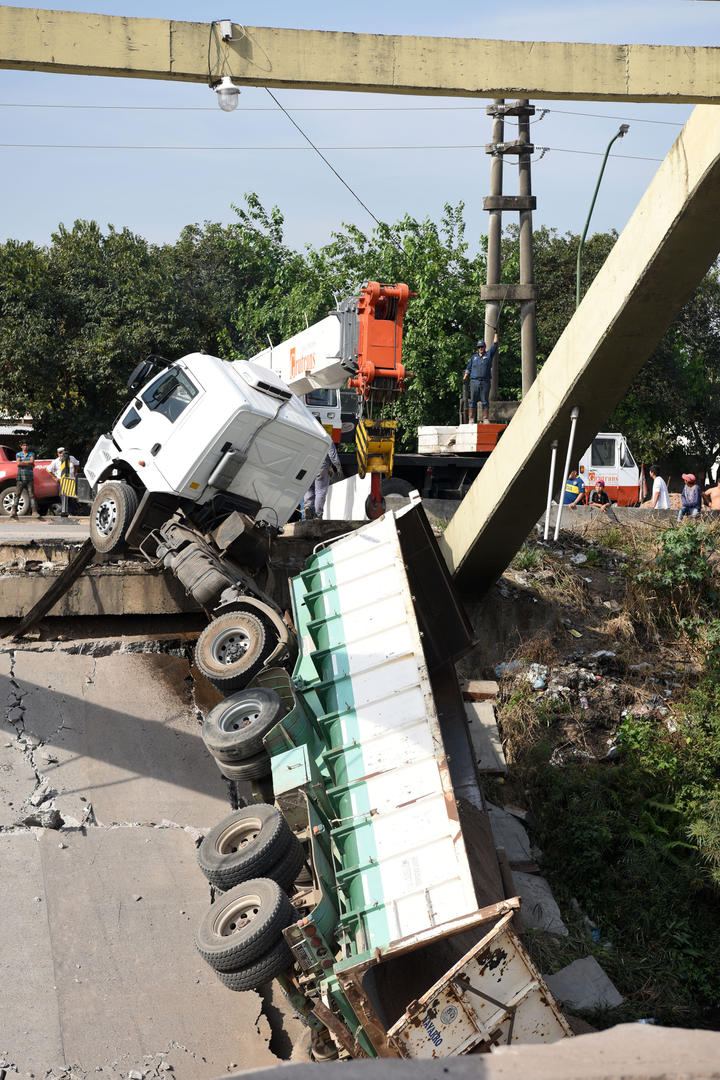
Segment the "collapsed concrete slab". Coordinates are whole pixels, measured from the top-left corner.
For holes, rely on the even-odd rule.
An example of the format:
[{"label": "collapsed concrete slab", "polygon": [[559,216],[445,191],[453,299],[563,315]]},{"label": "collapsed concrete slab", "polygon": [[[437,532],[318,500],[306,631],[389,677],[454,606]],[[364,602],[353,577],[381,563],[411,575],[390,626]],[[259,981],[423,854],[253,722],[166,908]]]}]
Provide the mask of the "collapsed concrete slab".
[{"label": "collapsed concrete slab", "polygon": [[563,936],[568,935],[568,930],[562,919],[560,911],[546,879],[538,875],[513,870],[513,880],[522,901],[522,918],[527,929],[541,930]]},{"label": "collapsed concrete slab", "polygon": [[624,999],[593,955],[577,960],[551,976],[544,976],[545,980],[556,998],[574,1009],[585,1010],[615,1007],[623,1003]]}]

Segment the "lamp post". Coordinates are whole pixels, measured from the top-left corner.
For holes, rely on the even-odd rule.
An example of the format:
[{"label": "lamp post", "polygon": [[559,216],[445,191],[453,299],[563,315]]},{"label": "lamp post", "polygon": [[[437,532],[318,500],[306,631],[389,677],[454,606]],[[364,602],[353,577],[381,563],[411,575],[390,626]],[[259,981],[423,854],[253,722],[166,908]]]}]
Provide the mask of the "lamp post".
[{"label": "lamp post", "polygon": [[580,242],[577,255],[576,274],[576,309],[579,305],[580,297],[581,257],[584,243],[592,214],[610,150],[614,142],[625,135],[629,129],[629,124],[622,124],[607,146],[591,203]]}]

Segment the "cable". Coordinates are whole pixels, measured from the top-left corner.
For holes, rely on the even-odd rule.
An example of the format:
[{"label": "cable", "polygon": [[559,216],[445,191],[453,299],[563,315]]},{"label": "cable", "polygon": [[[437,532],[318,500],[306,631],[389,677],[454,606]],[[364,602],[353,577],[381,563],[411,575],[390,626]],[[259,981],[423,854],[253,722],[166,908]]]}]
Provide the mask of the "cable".
[{"label": "cable", "polygon": [[382,223],[344,179],[307,135],[291,116],[275,96],[270,89],[266,87],[266,91],[277,106],[285,115],[290,122],[351,194],[375,222],[379,227]]},{"label": "cable", "polygon": [[[207,106],[153,106],[31,103],[0,102],[0,108],[131,111],[170,111],[187,112],[191,111],[216,112],[215,108]],[[403,113],[443,111],[468,112],[485,112],[485,106],[329,106],[315,107],[293,107],[285,109],[285,113],[312,112],[399,112]],[[531,119],[531,123],[538,123],[549,113],[587,117],[597,119],[608,119],[621,120],[631,123],[644,123],[665,126],[682,127],[684,123],[602,114],[590,113],[572,110],[561,110],[548,107],[540,107],[540,116]],[[236,112],[275,112],[273,108],[263,107],[239,106]],[[506,122],[515,118],[505,117]]]},{"label": "cable", "polygon": [[[385,224],[378,219],[321,153],[320,150],[347,151],[416,151],[439,150],[453,151],[484,150],[484,144],[430,145],[396,145],[352,146],[346,145],[318,147],[311,143],[310,147],[290,146],[216,146],[158,145],[80,144],[40,144],[0,143],[0,148],[79,150],[131,150],[227,152],[231,151],[250,152],[306,152],[311,148],[318,154],[358,202],[368,213],[378,225]],[[548,151],[588,156],[604,156],[601,152],[565,148],[536,146],[537,151],[541,151],[539,158],[532,160],[540,160]],[[612,154],[611,158],[616,159],[661,162],[663,158],[646,157],[630,155]]]}]

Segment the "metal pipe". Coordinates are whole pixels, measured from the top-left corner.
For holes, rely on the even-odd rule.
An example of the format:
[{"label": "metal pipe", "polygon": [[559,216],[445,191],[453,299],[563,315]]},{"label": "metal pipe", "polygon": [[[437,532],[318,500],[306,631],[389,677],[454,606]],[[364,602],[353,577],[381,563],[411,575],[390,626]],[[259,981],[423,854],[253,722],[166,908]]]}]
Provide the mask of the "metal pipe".
[{"label": "metal pipe", "polygon": [[629,129],[629,125],[623,123],[617,132],[610,141],[606,149],[590,207],[585,224],[578,249],[576,267],[576,308],[580,305],[580,296],[581,256],[590,221],[610,150],[613,144],[618,138],[622,138]]},{"label": "metal pipe", "polygon": [[[571,424],[569,441],[565,464],[565,468],[563,478],[568,476],[573,451],[576,425],[579,414],[579,409],[576,405],[571,412]],[[558,540],[560,529],[564,500],[564,484],[559,502],[554,535],[554,541]]]},{"label": "metal pipe", "polygon": [[558,440],[554,440],[551,444],[551,460],[546,509],[544,528],[544,540],[548,540],[551,507],[558,446]]}]

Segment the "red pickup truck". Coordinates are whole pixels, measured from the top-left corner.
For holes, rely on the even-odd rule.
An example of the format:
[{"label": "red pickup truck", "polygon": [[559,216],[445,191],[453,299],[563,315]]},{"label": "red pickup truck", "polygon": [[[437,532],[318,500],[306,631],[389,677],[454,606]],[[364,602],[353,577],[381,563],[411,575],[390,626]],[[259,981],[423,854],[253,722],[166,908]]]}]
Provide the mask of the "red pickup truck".
[{"label": "red pickup truck", "polygon": [[[14,502],[14,491],[17,480],[17,464],[15,460],[16,451],[12,447],[0,445],[0,515],[7,516],[12,513]],[[34,471],[34,486],[36,498],[40,507],[51,505],[59,499],[59,486],[57,480],[46,470],[52,459],[36,460]],[[30,503],[23,491],[18,509],[18,517],[30,513]]]}]

